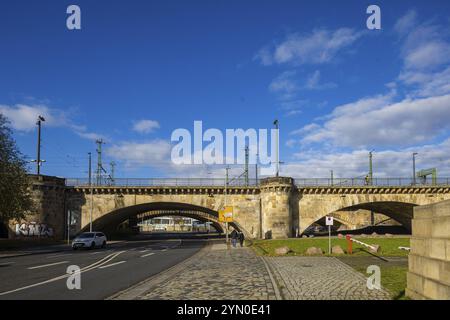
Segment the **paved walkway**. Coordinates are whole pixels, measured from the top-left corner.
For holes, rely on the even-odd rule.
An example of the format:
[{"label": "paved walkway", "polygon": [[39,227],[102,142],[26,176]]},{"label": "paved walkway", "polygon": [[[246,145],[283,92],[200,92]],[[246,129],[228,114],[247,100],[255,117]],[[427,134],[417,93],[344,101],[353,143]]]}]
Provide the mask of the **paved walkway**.
[{"label": "paved walkway", "polygon": [[116,297],[113,299],[139,299],[152,300],[156,299],[217,300],[227,299],[250,300],[275,300],[277,296],[268,271],[262,258],[256,256],[250,248],[234,248],[227,251],[226,244],[215,244],[204,249],[198,254],[165,273],[155,277]]},{"label": "paved walkway", "polygon": [[283,299],[292,300],[371,300],[390,299],[389,293],[384,290],[369,290],[366,285],[366,278],[346,264],[333,257],[264,257],[270,267],[280,288]]},{"label": "paved walkway", "polygon": [[199,253],[178,265],[136,286],[117,295],[111,299],[134,299],[153,300],[158,299],[215,300],[230,299],[247,300],[251,299],[260,300],[286,299],[291,300],[320,299],[328,300],[333,299],[389,299],[389,294],[383,290],[369,290],[366,286],[366,278],[349,266],[335,258],[329,257],[258,257],[250,248],[239,248],[227,250],[225,244],[215,244],[205,248]]}]

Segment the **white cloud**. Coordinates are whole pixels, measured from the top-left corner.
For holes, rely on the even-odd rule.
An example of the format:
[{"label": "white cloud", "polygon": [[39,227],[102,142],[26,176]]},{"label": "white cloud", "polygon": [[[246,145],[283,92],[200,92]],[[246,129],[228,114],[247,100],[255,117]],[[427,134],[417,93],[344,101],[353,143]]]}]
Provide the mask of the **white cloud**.
[{"label": "white cloud", "polygon": [[318,90],[334,88],[337,86],[335,83],[320,83],[321,75],[321,71],[317,70],[309,76],[306,82],[305,88],[311,90]]},{"label": "white cloud", "polygon": [[88,132],[87,127],[74,124],[65,113],[56,109],[50,108],[44,105],[32,105],[19,104],[12,106],[4,105],[0,105],[0,112],[7,117],[11,124],[11,127],[15,130],[25,132],[29,132],[35,130],[38,116],[40,115],[45,118],[44,126],[55,127],[66,127],[70,129],[79,136],[86,139],[93,140],[104,138],[104,136],[93,132]]},{"label": "white cloud", "polygon": [[321,64],[330,62],[336,56],[338,52],[349,46],[361,37],[362,33],[348,28],[341,28],[334,31],[323,29],[315,29],[311,34],[303,35],[297,33],[287,36],[284,41],[272,48],[266,47],[260,50],[254,58],[258,60],[264,65],[291,63],[296,65],[307,64]]},{"label": "white cloud", "polygon": [[[335,178],[341,178],[364,177],[368,172],[368,156],[369,150],[365,149],[360,149],[354,151],[329,153],[317,150],[313,151],[306,151],[296,154],[296,162],[286,164],[281,166],[281,171],[282,175],[305,178],[326,178],[330,177],[330,170],[333,170]],[[375,151],[373,156],[374,172],[374,177],[412,177],[412,152],[418,152],[419,154],[416,158],[416,162],[417,170],[436,167],[438,171],[438,176],[442,177],[446,177],[450,175],[450,159],[448,155],[450,152],[450,138],[441,143],[408,148],[397,150],[391,150]]]},{"label": "white cloud", "polygon": [[418,23],[417,14],[414,10],[410,10],[396,22],[394,29],[401,37],[402,45],[402,57],[404,60],[404,69],[407,70],[429,71],[446,63],[450,62],[450,44],[446,38],[449,35],[445,28],[428,23]]},{"label": "white cloud", "polygon": [[106,148],[105,153],[113,159],[124,162],[126,166],[146,166],[150,167],[155,166],[165,166],[169,165],[170,161],[171,143],[164,140],[154,140],[142,143],[134,142],[122,142]]},{"label": "white cloud", "polygon": [[285,71],[278,76],[270,83],[269,88],[270,92],[281,93],[283,98],[284,97],[289,97],[296,93],[297,92],[299,88],[294,79],[293,79],[296,74],[296,71]]},{"label": "white cloud", "polygon": [[12,128],[19,131],[29,132],[30,131],[35,130],[37,121],[39,114],[45,118],[45,125],[52,126],[64,126],[67,122],[64,114],[56,110],[48,108],[47,106],[41,105],[32,105],[18,104],[14,106],[0,105],[0,111],[11,123]]},{"label": "white cloud", "polygon": [[295,130],[290,133],[292,135],[297,135],[307,133],[312,131],[317,130],[321,128],[320,125],[319,125],[315,123],[311,123],[311,124],[306,125],[303,127],[299,129]]},{"label": "white cloud", "polygon": [[442,71],[438,72],[430,73],[407,71],[401,73],[398,79],[407,85],[411,86],[415,89],[409,94],[412,96],[424,97],[428,97],[438,95],[442,95],[450,93],[450,66]]},{"label": "white cloud", "polygon": [[434,68],[450,61],[450,44],[443,41],[428,41],[423,43],[418,46],[407,51],[405,55],[405,69],[418,69],[420,70]]},{"label": "white cloud", "polygon": [[149,133],[155,130],[156,129],[160,128],[160,124],[157,121],[153,120],[144,119],[139,121],[138,121],[133,124],[133,130],[140,133]]},{"label": "white cloud", "polygon": [[258,60],[260,61],[262,65],[267,66],[272,64],[273,62],[272,54],[271,53],[269,48],[266,47],[262,49],[255,55],[253,60]]},{"label": "white cloud", "polygon": [[389,102],[391,97],[390,95],[362,99],[353,103],[342,106],[336,108],[321,127],[315,126],[304,135],[301,143],[329,143],[335,146],[356,147],[367,147],[380,146],[384,147],[393,146],[409,146],[419,143],[425,143],[450,129],[450,106],[450,95],[441,96],[422,99],[406,99],[400,102],[394,103]]},{"label": "white cloud", "polygon": [[407,33],[416,25],[417,21],[417,12],[414,10],[409,10],[406,14],[399,19],[394,26],[394,30],[401,35],[403,35]]},{"label": "white cloud", "polygon": [[102,139],[105,140],[106,138],[106,136],[96,133],[92,132],[78,131],[74,131],[76,134],[82,138],[93,141]]},{"label": "white cloud", "polygon": [[396,30],[401,34],[402,44],[402,57],[404,61],[403,67],[397,80],[409,89],[407,95],[410,97],[430,97],[438,95],[442,95],[450,93],[450,40],[448,37],[449,33],[440,26],[427,23],[418,24],[416,11],[409,11],[406,15],[399,19]]}]

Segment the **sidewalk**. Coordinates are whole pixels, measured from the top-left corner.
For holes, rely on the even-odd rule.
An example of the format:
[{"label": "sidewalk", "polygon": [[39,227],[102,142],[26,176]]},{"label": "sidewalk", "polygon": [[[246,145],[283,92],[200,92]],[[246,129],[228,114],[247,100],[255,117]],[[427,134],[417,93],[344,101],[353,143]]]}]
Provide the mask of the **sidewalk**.
[{"label": "sidewalk", "polygon": [[110,298],[121,300],[211,300],[233,299],[238,300],[282,300],[367,300],[390,299],[389,293],[383,289],[379,290],[369,290],[366,285],[367,278],[346,264],[333,257],[259,257],[249,248],[233,248],[227,249],[225,244],[218,243],[207,246],[198,253],[179,264],[145,281]]},{"label": "sidewalk", "polygon": [[367,288],[367,279],[361,274],[343,262],[334,257],[305,257],[293,256],[291,257],[264,257],[270,268],[274,273],[276,281],[280,287],[281,294],[283,299],[292,300],[390,300],[390,294],[384,289],[379,290],[375,289],[371,290]]},{"label": "sidewalk", "polygon": [[227,249],[225,243],[217,243],[208,246],[195,255],[174,267],[112,298],[115,299],[168,300],[182,299],[191,300],[197,300],[201,299],[208,300],[236,299],[241,300],[277,300],[277,288],[275,288],[270,275],[262,258],[256,256],[250,248],[233,248]]}]

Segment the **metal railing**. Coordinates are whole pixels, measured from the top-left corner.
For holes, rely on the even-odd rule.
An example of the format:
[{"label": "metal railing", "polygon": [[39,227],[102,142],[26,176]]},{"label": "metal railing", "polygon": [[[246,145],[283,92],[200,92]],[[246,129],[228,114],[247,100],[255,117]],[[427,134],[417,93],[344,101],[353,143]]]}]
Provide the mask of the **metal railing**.
[{"label": "metal railing", "polygon": [[364,178],[319,178],[315,179],[307,178],[295,178],[295,184],[299,187],[321,187],[319,186],[328,187],[332,186],[336,187],[367,186],[390,187],[399,187],[420,186],[443,185],[450,186],[450,178],[441,178],[437,179],[436,184],[433,184],[431,179],[423,181],[417,178],[415,182],[413,178],[373,178],[372,181],[368,181]]},{"label": "metal railing", "polygon": [[[162,187],[166,186],[175,187],[196,187],[194,186],[203,187],[225,187],[225,178],[117,178],[112,181],[104,181],[99,184],[93,182],[93,186],[106,186],[129,187]],[[255,179],[249,179],[248,182],[244,179],[236,179],[228,183],[229,187],[238,186],[257,186],[259,182]],[[65,180],[67,186],[89,186],[89,182],[87,178],[69,178]]]},{"label": "metal railing", "polygon": [[[424,181],[417,179],[415,185],[412,178],[373,178],[371,182],[367,182],[365,178],[294,178],[294,182],[297,187],[338,187],[367,186],[390,187],[428,186],[433,186],[431,179]],[[225,178],[117,178],[113,181],[103,181],[101,184],[93,183],[94,186],[129,187],[170,187],[225,187]],[[235,179],[227,185],[231,187],[236,186],[242,187],[247,186],[258,186],[260,181],[255,179],[249,179],[248,182],[244,179]],[[90,185],[87,178],[66,178],[66,186],[86,187]],[[442,185],[446,186],[450,185],[450,178],[438,178],[435,185]]]}]

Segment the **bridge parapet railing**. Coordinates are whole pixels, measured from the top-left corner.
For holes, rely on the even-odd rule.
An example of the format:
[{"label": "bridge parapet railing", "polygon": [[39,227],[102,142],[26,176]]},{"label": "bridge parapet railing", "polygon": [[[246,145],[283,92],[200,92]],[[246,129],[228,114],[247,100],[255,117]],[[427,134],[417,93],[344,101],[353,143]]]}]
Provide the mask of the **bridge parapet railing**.
[{"label": "bridge parapet railing", "polygon": [[[434,184],[432,180],[423,181],[418,179],[414,182],[413,178],[373,178],[371,182],[363,178],[294,178],[294,182],[297,187],[358,187],[365,186],[392,187],[431,186],[435,185],[450,186],[450,178],[438,178]],[[91,185],[107,187],[109,186],[122,187],[225,187],[225,179],[221,178],[117,178],[113,180],[102,180],[101,182],[93,181]],[[253,179],[246,180],[244,179],[235,179],[228,184],[229,187],[253,187],[259,185],[259,180]],[[86,178],[66,178],[66,186],[85,187],[89,186],[89,180]]]},{"label": "bridge parapet railing", "polygon": [[450,185],[450,178],[438,178],[434,183],[431,179],[424,181],[418,179],[414,180],[413,178],[373,178],[372,181],[368,181],[364,178],[333,178],[335,179],[327,178],[295,178],[295,184],[299,187],[338,187],[367,186],[390,187],[400,187],[423,186],[443,185],[446,186]]},{"label": "bridge parapet railing", "polygon": [[[99,182],[95,181],[91,182],[93,186],[101,186],[108,187],[106,186],[127,187],[179,187],[225,187],[225,179],[219,178],[117,178],[113,180],[107,180]],[[250,187],[259,185],[257,179],[249,179],[248,181],[244,179],[235,179],[227,185],[230,187],[237,187],[235,186],[244,187],[248,186]],[[82,187],[90,186],[88,178],[69,178],[65,180],[67,186]]]}]

